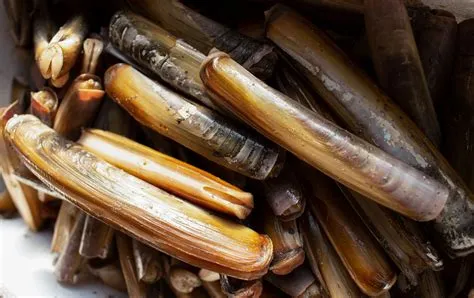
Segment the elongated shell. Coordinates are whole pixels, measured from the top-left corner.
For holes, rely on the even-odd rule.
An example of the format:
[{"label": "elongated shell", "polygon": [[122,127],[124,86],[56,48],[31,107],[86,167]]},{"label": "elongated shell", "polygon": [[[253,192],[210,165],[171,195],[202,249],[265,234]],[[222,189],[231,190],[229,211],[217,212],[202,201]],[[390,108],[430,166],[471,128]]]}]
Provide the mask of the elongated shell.
[{"label": "elongated shell", "polygon": [[457,23],[454,16],[449,16],[436,12],[421,8],[409,11],[412,20],[411,22],[416,41],[417,46],[431,96],[440,123],[442,123],[442,115],[444,108],[444,99],[448,94],[449,88],[449,84],[445,84],[450,78],[453,68],[457,35]]},{"label": "elongated shell", "polygon": [[[440,258],[437,252],[426,239],[416,225],[409,220],[363,197],[355,192],[348,193],[349,191],[345,187],[340,186],[348,200],[352,205],[374,236],[390,257],[408,279],[412,285],[417,284],[417,275],[427,268],[434,270],[441,270],[443,266],[443,262]],[[308,88],[307,84],[291,67],[281,69],[277,76],[277,80],[280,87],[286,94],[293,96],[293,98],[315,112],[319,113],[327,119],[335,122],[334,118],[328,111],[323,101],[319,98]]]},{"label": "elongated shell", "polygon": [[362,294],[344,266],[329,240],[322,230],[311,212],[307,211],[299,221],[307,258],[311,268],[315,276],[319,277],[324,286],[327,290],[331,297],[360,297]]},{"label": "elongated shell", "polygon": [[134,239],[133,238],[132,244],[137,276],[139,280],[149,284],[152,284],[156,282],[161,278],[164,273],[164,271],[161,260],[162,257],[160,253],[154,249]]},{"label": "elongated shell", "polygon": [[421,231],[414,223],[405,218],[396,215],[387,209],[372,202],[354,192],[349,192],[346,188],[344,192],[348,200],[361,217],[368,228],[393,261],[413,286],[418,283],[418,275],[427,269],[439,271],[443,269],[443,261],[434,247],[426,240]]},{"label": "elongated shell", "polygon": [[302,295],[306,292],[305,291],[315,284],[319,287],[319,282],[315,278],[311,271],[308,267],[303,265],[295,269],[294,271],[287,275],[277,275],[270,273],[265,276],[265,279],[273,285],[281,290],[288,295],[295,297]]},{"label": "elongated shell", "polygon": [[120,291],[125,291],[127,290],[126,286],[126,282],[123,276],[122,270],[121,270],[119,261],[114,262],[110,264],[102,264],[102,261],[99,259],[93,259],[95,260],[90,260],[87,266],[88,270],[93,275],[97,277],[106,285]]},{"label": "elongated shell", "polygon": [[95,74],[102,52],[104,48],[104,43],[101,39],[97,38],[87,38],[83,44],[83,57],[81,70],[81,74],[89,73],[90,74]]},{"label": "elongated shell", "polygon": [[104,259],[108,256],[112,242],[114,234],[114,230],[100,221],[91,216],[87,216],[85,220],[84,227],[82,234],[79,250],[79,253],[83,256],[87,258],[100,258]]},{"label": "elongated shell", "polygon": [[280,275],[286,275],[302,264],[305,259],[305,253],[304,253],[302,240],[295,220],[285,222],[281,222],[270,210],[265,209],[264,216],[264,231],[269,236],[272,241],[274,250],[274,256],[270,268],[273,273]]},{"label": "elongated shell", "polygon": [[391,98],[403,109],[434,144],[439,145],[441,137],[440,129],[428,86],[406,9],[404,3],[399,0],[388,0],[384,1],[372,0],[364,0],[365,23],[367,30],[367,34],[379,83]]},{"label": "elongated shell", "polygon": [[471,163],[474,159],[474,136],[472,132],[474,125],[472,114],[474,110],[474,101],[472,95],[474,91],[474,83],[471,78],[474,74],[474,43],[471,38],[474,33],[474,22],[472,19],[464,21],[459,24],[458,40],[456,44],[456,55],[455,65],[453,73],[453,83],[451,87],[453,94],[451,100],[445,102],[442,117],[445,126],[446,136],[443,151],[451,164],[454,168],[466,182],[472,191],[474,188],[474,168]]},{"label": "elongated shell", "polygon": [[282,171],[278,177],[265,180],[263,183],[265,199],[275,215],[282,221],[290,221],[296,219],[304,212],[306,204],[306,197],[304,196],[302,188],[294,172],[286,167]]},{"label": "elongated shell", "polygon": [[46,183],[61,193],[69,200],[82,209],[115,228],[128,233],[144,243],[193,265],[244,279],[256,279],[266,273],[272,256],[272,244],[267,236],[261,235],[246,227],[218,217],[206,211],[169,194],[122,171],[99,159],[73,143],[63,138],[31,115],[22,115],[12,119],[7,124],[6,135],[29,168]]},{"label": "elongated shell", "polygon": [[253,76],[224,53],[216,53],[202,66],[201,77],[208,88],[221,97],[221,103],[244,121],[309,164],[329,175],[333,178],[373,200],[416,220],[431,220],[440,213],[449,194],[447,188],[413,168],[397,160],[375,147],[337,126],[333,123],[270,87]]},{"label": "elongated shell", "polygon": [[86,217],[84,213],[80,213],[76,218],[69,237],[66,244],[61,252],[58,260],[55,265],[55,274],[58,281],[64,283],[73,284],[77,283],[78,279],[77,277],[80,268],[84,261],[82,257],[79,253],[79,248],[81,241],[82,232],[84,225],[85,217]]},{"label": "elongated shell", "polygon": [[179,0],[159,0],[161,1],[147,0],[143,1],[129,0],[133,7],[141,9],[155,21],[159,23],[179,37],[181,37],[202,52],[206,54],[214,47],[227,53],[246,68],[258,77],[265,79],[271,76],[275,67],[278,57],[274,51],[273,46],[264,42],[253,39],[214,21],[202,15],[186,6]]},{"label": "elongated shell", "polygon": [[185,42],[176,38],[165,30],[144,18],[129,11],[122,11],[115,14],[112,18],[109,27],[109,37],[114,46],[132,58],[141,65],[157,75],[166,82],[201,102],[203,104],[213,109],[218,109],[207,94],[204,86],[199,76],[199,69],[200,65],[205,58],[205,55],[193,48]]},{"label": "elongated shell", "polygon": [[240,219],[244,219],[249,214],[253,207],[253,198],[251,194],[243,191],[228,183],[208,173],[181,161],[142,145],[124,137],[109,132],[98,130],[85,130],[78,142],[83,147],[113,165],[156,186],[180,196],[205,207],[236,216]]},{"label": "elongated shell", "polygon": [[202,281],[202,285],[207,292],[210,298],[227,298],[227,296],[223,291],[221,287],[220,279],[220,275],[218,273],[204,269],[199,270],[199,277]]},{"label": "elongated shell", "polygon": [[37,92],[31,92],[31,99],[30,110],[31,114],[37,117],[48,126],[52,127],[55,118],[59,103],[56,93],[51,89],[46,87],[42,90]]},{"label": "elongated shell", "polygon": [[220,279],[221,287],[223,291],[227,296],[229,298],[239,298],[256,297],[260,297],[263,288],[261,280],[247,281],[242,281],[233,279],[223,274]]},{"label": "elongated shell", "polygon": [[67,91],[59,107],[54,124],[54,129],[60,134],[66,137],[74,140],[79,137],[81,128],[89,123],[93,118],[105,93],[102,89],[100,78],[89,74],[83,74],[76,78]]},{"label": "elongated shell", "polygon": [[133,255],[132,243],[132,239],[125,235],[117,232],[116,240],[120,263],[124,278],[126,283],[128,295],[131,297],[146,297],[147,285],[138,279],[134,260]]},{"label": "elongated shell", "polygon": [[54,227],[54,231],[51,243],[51,251],[56,253],[60,253],[64,250],[71,235],[71,232],[78,216],[80,214],[80,210],[73,205],[68,202],[62,201],[60,209]]},{"label": "elongated shell", "polygon": [[75,16],[60,28],[58,32],[54,35],[46,48],[42,51],[37,60],[40,71],[45,79],[57,79],[68,73],[74,65],[81,51],[83,42],[88,30],[85,18],[82,16]]},{"label": "elongated shell", "polygon": [[41,207],[41,203],[38,199],[38,194],[36,190],[29,186],[19,182],[19,181],[14,175],[15,170],[21,163],[15,153],[9,145],[4,137],[4,128],[6,121],[12,117],[15,113],[20,113],[18,100],[16,101],[6,108],[0,109],[0,166],[4,182],[7,189],[15,206],[22,218],[31,230],[36,231],[39,229],[43,222],[40,212]]},{"label": "elongated shell", "polygon": [[328,178],[321,174],[314,172],[307,176],[310,190],[313,195],[313,197],[309,204],[313,213],[320,223],[349,273],[355,282],[364,293],[371,296],[380,295],[388,290],[395,284],[397,277],[383,251],[371,236],[358,216],[345,199],[335,183]]},{"label": "elongated shell", "polygon": [[304,73],[313,86],[349,129],[400,160],[422,171],[448,187],[451,195],[443,211],[433,224],[448,252],[453,256],[467,255],[474,250],[474,229],[470,228],[474,219],[474,196],[441,155],[407,116],[396,106],[357,68],[347,58],[321,31],[297,14],[280,6],[267,13],[267,36],[298,62],[299,69]]},{"label": "elongated shell", "polygon": [[284,156],[284,152],[277,146],[261,137],[235,125],[209,109],[189,101],[180,95],[153,81],[127,65],[118,64],[108,69],[105,75],[105,86],[107,93],[137,120],[144,125],[168,137],[190,149],[219,164],[250,177],[257,179],[264,179],[270,176],[276,176],[281,168]]}]

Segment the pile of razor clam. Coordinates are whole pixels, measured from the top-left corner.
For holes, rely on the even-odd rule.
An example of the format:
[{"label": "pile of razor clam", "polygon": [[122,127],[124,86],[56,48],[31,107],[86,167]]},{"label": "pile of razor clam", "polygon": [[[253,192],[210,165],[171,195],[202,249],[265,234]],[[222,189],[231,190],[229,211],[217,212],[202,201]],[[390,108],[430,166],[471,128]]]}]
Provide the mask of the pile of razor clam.
[{"label": "pile of razor clam", "polygon": [[0,168],[6,188],[0,196],[0,212],[5,216],[20,215],[31,230],[55,228],[51,248],[58,283],[79,284],[93,276],[109,286],[129,293],[129,297],[408,297],[474,297],[474,157],[474,2],[446,1],[447,5],[435,6],[444,1],[360,0],[205,0],[134,0],[124,1],[4,0],[12,37],[20,50],[32,53],[30,77],[13,79],[10,104],[1,108]]}]

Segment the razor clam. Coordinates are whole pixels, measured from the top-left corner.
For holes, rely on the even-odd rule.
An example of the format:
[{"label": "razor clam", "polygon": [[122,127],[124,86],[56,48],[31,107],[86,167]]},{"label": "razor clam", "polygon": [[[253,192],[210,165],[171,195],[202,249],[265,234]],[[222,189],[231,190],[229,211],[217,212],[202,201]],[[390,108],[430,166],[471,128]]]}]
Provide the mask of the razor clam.
[{"label": "razor clam", "polygon": [[272,74],[278,59],[273,46],[267,43],[253,39],[220,24],[202,15],[186,6],[180,0],[161,0],[157,1],[153,0],[129,0],[133,7],[140,9],[146,13],[151,19],[162,25],[177,36],[182,38],[202,52],[207,53],[214,47],[228,53],[234,59],[255,75],[263,79],[269,78]]},{"label": "razor clam", "polygon": [[325,176],[315,171],[311,172],[308,169],[308,175],[306,175],[306,185],[309,191],[312,195],[312,200],[309,200],[309,205],[313,213],[318,220],[352,278],[359,287],[361,291],[370,296],[375,296],[380,295],[389,290],[396,282],[397,276],[383,251],[371,236],[356,213],[351,207],[335,183]]},{"label": "razor clam", "polygon": [[169,269],[168,277],[171,288],[180,293],[185,294],[189,294],[193,292],[197,288],[202,287],[202,282],[196,273],[188,270],[187,266],[181,266],[178,264],[171,265]]},{"label": "razor clam", "polygon": [[80,244],[79,251],[80,255],[87,258],[106,258],[109,252],[112,242],[114,234],[114,230],[107,225],[96,219],[91,216],[87,215],[85,221]]},{"label": "razor clam", "polygon": [[61,205],[57,219],[55,223],[53,236],[51,243],[51,251],[55,253],[60,253],[64,250],[71,235],[71,231],[76,220],[79,215],[83,213],[78,210],[78,209],[68,202],[64,201],[61,204]]},{"label": "razor clam", "polygon": [[80,74],[95,74],[99,60],[104,48],[104,43],[98,36],[93,38],[88,38],[84,41],[83,46],[83,57],[81,69]]},{"label": "razor clam", "polygon": [[35,116],[39,118],[42,122],[51,127],[52,127],[58,107],[59,103],[56,93],[51,89],[46,87],[42,90],[37,92],[31,92],[31,96],[30,113]]},{"label": "razor clam", "polygon": [[470,19],[462,22],[458,26],[458,38],[455,55],[456,59],[453,75],[452,96],[451,100],[445,102],[444,106],[443,115],[445,134],[444,153],[451,164],[465,181],[471,190],[474,190],[474,173],[472,165],[472,160],[474,156],[474,152],[472,144],[474,144],[474,136],[471,131],[474,126],[474,121],[471,114],[474,110],[474,102],[472,98],[472,93],[474,90],[474,84],[471,78],[474,74],[474,43],[471,38],[474,33],[474,19]]},{"label": "razor clam", "polygon": [[58,135],[55,131],[43,124],[32,115],[22,115],[12,118],[7,124],[5,130],[6,136],[29,169],[44,182],[63,195],[67,200],[106,223],[157,249],[193,265],[242,279],[257,279],[267,272],[272,256],[272,243],[267,236],[261,235],[244,226],[216,216],[202,209],[176,197],[124,172],[101,160],[72,142]]},{"label": "razor clam", "polygon": [[434,247],[425,238],[415,223],[408,220],[400,216],[395,215],[384,207],[374,204],[355,192],[350,191],[343,187],[341,187],[347,199],[357,212],[374,236],[390,257],[412,285],[418,284],[418,275],[427,269],[439,271],[443,269],[443,261]]},{"label": "razor clam", "polygon": [[206,106],[215,110],[220,110],[212,101],[205,89],[199,77],[199,70],[200,64],[205,60],[205,55],[193,48],[185,42],[176,38],[165,30],[144,18],[129,11],[122,11],[116,13],[111,19],[109,27],[109,38],[112,44],[121,51],[134,59],[139,64],[155,74],[170,85],[196,99]]},{"label": "razor clam", "polygon": [[36,231],[41,227],[43,220],[40,213],[41,207],[41,203],[38,199],[38,194],[36,190],[31,187],[20,182],[14,175],[15,169],[18,168],[21,163],[13,150],[6,140],[4,129],[6,122],[17,114],[22,114],[21,108],[18,101],[15,101],[6,108],[2,108],[0,111],[0,166],[4,182],[14,204],[20,215],[31,230]]},{"label": "razor clam", "polygon": [[222,290],[227,296],[229,298],[239,298],[256,297],[260,297],[263,289],[261,280],[246,281],[236,280],[238,279],[233,279],[225,275],[221,275],[220,281]]},{"label": "razor clam", "polygon": [[[417,284],[417,275],[427,268],[434,270],[442,270],[443,262],[436,251],[421,233],[416,225],[408,219],[393,212],[369,200],[354,192],[351,196],[345,187],[340,186],[348,200],[357,212],[373,235],[388,254],[392,260],[409,279],[412,285]],[[277,82],[280,87],[285,93],[315,112],[321,114],[327,119],[335,122],[335,118],[330,114],[321,99],[317,97],[307,84],[307,82],[302,78],[291,67],[287,67],[280,70],[277,76]]]},{"label": "razor clam", "polygon": [[[312,290],[312,287],[316,287],[321,288],[319,281],[315,278],[310,269],[305,265],[303,265],[295,269],[294,271],[287,275],[276,275],[272,273],[268,273],[264,278],[267,281],[288,295],[294,297],[298,297],[305,294],[304,293],[309,290]],[[316,295],[315,298],[323,297],[327,297],[327,294],[321,289],[321,295]]]},{"label": "razor clam", "polygon": [[273,273],[279,275],[286,275],[302,264],[305,259],[305,253],[304,253],[302,240],[295,220],[285,222],[281,222],[267,207],[264,211],[263,231],[272,239],[274,255],[270,268]]},{"label": "razor clam", "polygon": [[433,224],[447,251],[453,256],[460,256],[468,254],[474,250],[474,229],[469,228],[474,218],[474,196],[446,161],[408,117],[396,106],[358,69],[348,59],[322,32],[296,13],[281,6],[277,6],[267,13],[267,36],[299,63],[296,64],[312,85],[350,130],[369,141],[400,160],[424,172],[426,178],[432,177],[449,189],[450,195],[442,212]]},{"label": "razor clam", "polygon": [[111,99],[105,95],[103,102],[95,119],[92,127],[99,129],[112,132],[113,133],[130,138],[135,137],[136,133],[135,125],[133,118],[116,103]]},{"label": "razor clam", "polygon": [[370,144],[346,131],[323,117],[268,86],[251,74],[225,54],[221,52],[210,56],[201,69],[201,76],[206,86],[216,94],[221,96],[220,103],[250,125],[306,162],[347,186],[375,201],[414,219],[424,221],[434,219],[441,211],[449,194],[446,187],[415,169],[399,161]]},{"label": "razor clam", "polygon": [[387,93],[411,118],[432,142],[435,146],[439,146],[441,137],[439,125],[422,65],[415,41],[407,11],[403,2],[399,0],[387,0],[383,1],[373,0],[364,0],[364,13],[368,39],[371,48],[372,58],[380,85]]},{"label": "razor clam", "polygon": [[147,284],[139,280],[137,276],[133,253],[132,243],[132,239],[125,235],[121,233],[116,233],[116,240],[119,257],[120,262],[123,275],[126,283],[128,295],[131,297],[146,297],[147,288]]},{"label": "razor clam", "polygon": [[161,253],[150,247],[140,242],[133,238],[132,242],[133,252],[138,280],[144,282],[148,284],[152,284],[158,281],[162,276],[164,271],[161,260]]},{"label": "razor clam", "polygon": [[444,99],[448,94],[447,92],[449,84],[444,83],[450,80],[453,68],[457,36],[457,23],[455,18],[438,11],[432,11],[420,8],[409,10],[411,22],[419,53],[434,106],[441,124],[443,120],[442,116],[445,104]]},{"label": "razor clam", "polygon": [[82,74],[75,79],[67,91],[58,109],[54,123],[54,129],[63,136],[73,140],[77,139],[79,137],[81,128],[89,123],[94,117],[100,105],[102,99],[105,93],[104,92],[99,78],[93,75],[87,74]]},{"label": "razor clam", "polygon": [[74,223],[69,236],[65,245],[63,249],[60,254],[59,258],[55,265],[55,274],[58,281],[62,283],[75,284],[78,280],[78,275],[80,268],[83,264],[84,260],[79,253],[79,247],[81,242],[82,230],[84,226],[85,217],[85,213],[80,213],[75,219]]},{"label": "razor clam", "polygon": [[309,210],[299,220],[301,233],[303,238],[306,255],[310,266],[314,274],[322,283],[324,287],[331,297],[361,297],[362,294],[344,266],[336,252],[314,217]]},{"label": "razor clam", "polygon": [[112,288],[116,289],[120,291],[125,291],[127,290],[126,286],[126,282],[123,275],[120,265],[119,260],[112,263],[107,264],[103,264],[103,261],[100,259],[92,259],[88,261],[87,267],[89,272],[93,275],[97,277],[106,285]]},{"label": "razor clam", "polygon": [[228,296],[223,291],[221,287],[220,279],[220,275],[218,273],[204,269],[201,269],[198,275],[202,282],[202,285],[207,292],[210,298],[227,298]]},{"label": "razor clam", "polygon": [[440,278],[440,273],[429,270],[427,270],[421,274],[420,279],[420,284],[416,290],[416,297],[423,298],[442,298],[446,297],[444,289],[443,282]]},{"label": "razor clam", "polygon": [[204,171],[128,139],[110,132],[95,130],[85,130],[78,142],[84,148],[113,165],[137,177],[199,205],[221,212],[235,216],[240,219],[246,218],[253,208],[253,199],[252,194],[245,192],[226,182]]},{"label": "razor clam", "polygon": [[52,38],[47,46],[37,58],[37,62],[42,75],[46,79],[51,79],[55,80],[67,74],[73,67],[82,49],[82,45],[88,30],[85,18],[84,16],[75,16],[65,23]]},{"label": "razor clam", "polygon": [[218,114],[204,107],[189,101],[180,95],[149,79],[130,66],[122,64],[118,64],[108,69],[105,75],[105,87],[107,94],[117,102],[135,118],[140,123],[217,163],[252,178],[262,180],[266,178],[278,175],[284,161],[284,151],[274,144],[244,128],[236,126]]},{"label": "razor clam", "polygon": [[304,195],[300,184],[292,169],[288,169],[288,164],[282,171],[278,177],[269,179],[263,181],[263,190],[265,198],[268,204],[277,218],[282,221],[290,221],[296,219],[304,212],[306,204],[306,199]]}]

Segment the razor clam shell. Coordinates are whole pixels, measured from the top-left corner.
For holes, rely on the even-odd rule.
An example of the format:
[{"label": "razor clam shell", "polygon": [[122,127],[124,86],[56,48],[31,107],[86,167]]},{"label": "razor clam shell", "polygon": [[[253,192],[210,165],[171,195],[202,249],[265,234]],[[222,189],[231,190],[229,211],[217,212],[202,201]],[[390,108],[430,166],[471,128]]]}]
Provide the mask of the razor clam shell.
[{"label": "razor clam shell", "polygon": [[[417,275],[428,267],[434,270],[441,270],[443,267],[443,262],[440,258],[437,252],[426,239],[416,225],[408,219],[386,209],[354,192],[352,196],[348,190],[340,185],[341,190],[377,240],[389,255],[394,262],[409,279],[412,285],[417,283]],[[319,113],[329,120],[336,122],[334,117],[329,113],[323,101],[318,97],[314,93],[303,79],[293,68],[289,67],[281,69],[277,76],[278,84],[284,93],[301,103],[315,112]]]},{"label": "razor clam shell", "polygon": [[146,297],[147,285],[139,280],[136,273],[136,269],[133,254],[132,239],[125,235],[117,232],[116,236],[116,240],[119,257],[120,262],[123,275],[126,283],[128,295],[131,297]]},{"label": "razor clam shell", "polygon": [[99,109],[102,98],[105,93],[102,89],[101,81],[99,77],[89,74],[82,74],[75,79],[69,87],[59,106],[54,123],[53,128],[60,134],[66,137],[74,140],[78,138],[82,127],[88,125],[93,119],[98,109]]},{"label": "razor clam shell", "polygon": [[239,127],[211,110],[189,101],[180,95],[149,79],[128,65],[118,64],[108,69],[105,75],[105,87],[107,94],[117,102],[135,118],[140,123],[217,163],[252,178],[262,180],[269,177],[278,175],[284,161],[284,150],[260,136],[243,127]]},{"label": "razor clam shell", "polygon": [[206,92],[205,88],[199,76],[199,70],[200,64],[205,60],[205,55],[193,48],[185,42],[176,38],[165,30],[142,17],[127,11],[122,11],[116,13],[111,19],[109,27],[109,38],[112,44],[118,49],[134,59],[137,63],[151,71],[163,80],[172,86],[196,99],[208,107],[215,110],[219,110]]},{"label": "razor clam shell", "polygon": [[143,282],[150,284],[157,282],[162,276],[164,271],[161,260],[161,253],[150,247],[134,239],[132,240],[133,254],[135,261],[136,270],[138,279]]},{"label": "razor clam shell", "polygon": [[107,257],[109,253],[110,247],[112,243],[114,232],[112,228],[98,220],[88,215],[86,217],[82,234],[79,250],[80,255],[87,258],[101,258],[103,259]]},{"label": "razor clam shell", "polygon": [[[444,209],[433,225],[447,252],[452,256],[462,256],[474,251],[474,229],[471,228],[474,217],[474,196],[446,161],[408,117],[396,106],[359,70],[347,58],[322,32],[300,16],[280,5],[267,13],[267,36],[298,62],[299,69],[306,75],[312,85],[344,122],[350,130],[402,161],[422,171],[428,176],[432,177],[449,188],[450,194]],[[303,53],[302,49],[311,49]]]},{"label": "razor clam shell", "polygon": [[245,192],[222,180],[204,171],[166,155],[153,150],[131,140],[109,132],[94,129],[83,131],[82,136],[78,141],[85,149],[117,167],[156,186],[204,207],[235,216],[240,219],[246,218],[253,208],[253,198],[252,194]]},{"label": "razor clam shell", "polygon": [[418,283],[418,275],[428,269],[439,271],[443,269],[443,261],[434,247],[423,237],[422,232],[414,223],[403,217],[395,215],[385,208],[369,201],[365,198],[358,194],[350,191],[342,187],[343,192],[350,203],[354,208],[377,240],[400,270],[410,282],[413,286]]},{"label": "razor clam shell", "polygon": [[306,204],[306,198],[303,193],[302,188],[294,172],[286,167],[282,171],[278,177],[268,179],[263,182],[264,195],[267,202],[275,215],[282,221],[290,221],[296,219],[304,212]]},{"label": "razor clam shell", "polygon": [[315,276],[319,279],[322,284],[324,289],[329,293],[330,297],[361,297],[362,293],[349,274],[333,247],[329,240],[322,230],[314,217],[309,210],[299,219],[299,225],[303,238],[307,258],[310,266]]},{"label": "razor clam shell", "polygon": [[58,260],[55,265],[55,274],[58,281],[62,283],[75,284],[78,280],[78,275],[80,268],[84,261],[79,252],[79,248],[81,241],[82,232],[84,225],[86,215],[81,212],[76,218],[70,234],[64,248],[61,252]]},{"label": "razor clam shell", "polygon": [[285,148],[299,158],[352,189],[385,206],[416,220],[425,221],[433,219],[441,212],[449,195],[448,189],[444,186],[421,172],[397,160],[376,147],[353,135],[323,117],[268,86],[248,72],[225,54],[221,52],[210,56],[201,69],[201,76],[206,86],[221,97],[220,103],[244,121],[272,140]]},{"label": "razor clam shell", "polygon": [[260,297],[263,288],[261,280],[248,281],[244,281],[235,280],[225,275],[221,275],[220,282],[222,291],[226,294],[228,298],[237,298],[256,297]]},{"label": "razor clam shell", "polygon": [[126,232],[138,240],[155,248],[193,265],[242,279],[257,279],[266,273],[272,256],[272,244],[267,236],[261,235],[246,227],[216,216],[206,211],[169,194],[118,169],[103,161],[62,137],[31,115],[16,116],[8,122],[5,131],[8,138],[30,170],[48,185],[62,194],[75,205],[122,232]]},{"label": "razor clam shell", "polygon": [[472,92],[474,92],[474,84],[472,80],[474,73],[474,43],[471,38],[474,33],[474,20],[467,20],[462,22],[458,26],[458,40],[456,44],[455,65],[453,73],[452,96],[450,100],[445,102],[442,116],[445,132],[445,139],[443,151],[447,159],[465,181],[471,190],[474,190],[474,174],[472,161],[474,157],[474,152],[472,144],[474,143],[474,137],[471,131],[474,126],[474,121],[472,115],[474,108],[474,101],[472,98]]},{"label": "razor clam shell", "polygon": [[45,79],[56,79],[61,77],[70,71],[74,65],[82,49],[82,45],[88,30],[88,28],[85,17],[81,15],[73,17],[66,22],[51,39],[48,46],[42,51],[37,60],[41,73]]},{"label": "razor clam shell", "polygon": [[48,126],[52,127],[57,111],[59,103],[58,98],[56,94],[52,89],[46,87],[42,90],[37,92],[31,92],[31,97],[30,110],[31,114],[37,117]]},{"label": "razor clam shell", "polygon": [[81,74],[87,73],[92,74],[96,73],[97,66],[100,60],[99,60],[103,51],[104,47],[104,43],[101,39],[97,38],[87,38],[83,44],[83,58],[82,63]]},{"label": "razor clam shell", "polygon": [[375,296],[380,295],[389,290],[396,282],[397,276],[384,252],[371,236],[363,223],[344,197],[336,184],[327,177],[314,171],[306,176],[306,185],[312,196],[312,200],[309,200],[309,207],[319,222],[352,278],[361,290],[361,291],[370,296]]},{"label": "razor clam shell", "polygon": [[21,109],[22,107],[16,99],[15,101],[6,108],[1,108],[0,111],[1,116],[0,123],[0,167],[2,174],[3,180],[17,210],[29,228],[33,231],[37,231],[41,226],[44,220],[41,216],[41,207],[42,203],[38,200],[38,194],[35,189],[25,184],[22,184],[14,175],[15,169],[22,167],[22,163],[17,156],[6,139],[4,130],[5,122],[16,114],[22,113]]},{"label": "razor clam shell", "polygon": [[268,208],[265,208],[264,213],[264,223],[263,231],[271,238],[273,245],[273,250],[274,256],[270,268],[273,273],[279,275],[286,275],[302,264],[305,260],[305,256],[302,239],[295,220],[284,222],[280,221]]},{"label": "razor clam shell", "polygon": [[444,98],[448,96],[449,84],[444,84],[451,79],[454,62],[457,34],[457,23],[455,18],[433,12],[428,9],[418,8],[409,10],[414,35],[430,92],[435,109],[439,118],[440,124],[442,124],[442,116],[445,103]]},{"label": "razor clam shell", "polygon": [[133,7],[137,7],[143,11],[152,19],[156,22],[161,24],[177,36],[181,37],[204,53],[208,53],[214,47],[226,52],[255,75],[264,79],[271,77],[277,62],[278,58],[271,44],[250,38],[236,31],[226,27],[204,16],[184,5],[181,1],[175,0],[163,0],[157,1],[147,0],[143,1],[129,0]]},{"label": "razor clam shell", "polygon": [[316,282],[316,280],[311,271],[307,266],[303,265],[295,269],[294,271],[287,275],[276,275],[272,273],[268,273],[264,278],[267,281],[288,295],[296,297],[304,293],[310,286]]},{"label": "razor clam shell", "polygon": [[380,85],[387,93],[411,118],[432,142],[435,146],[439,146],[441,139],[441,133],[434,107],[410,23],[409,17],[404,4],[398,0],[386,0],[382,2],[377,0],[364,0],[364,13],[368,39],[371,48],[372,58]]},{"label": "razor clam shell", "polygon": [[75,222],[77,218],[82,212],[73,205],[66,201],[62,201],[60,209],[55,223],[53,236],[51,243],[51,251],[55,253],[59,253],[63,252],[71,235],[71,231]]}]

